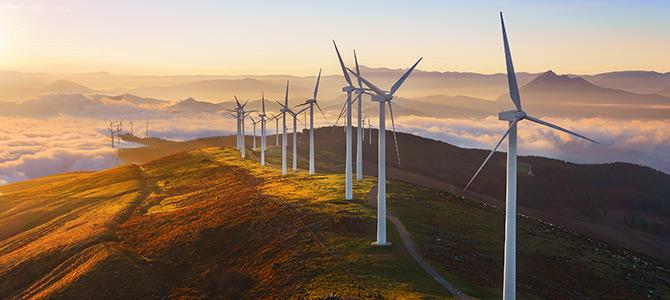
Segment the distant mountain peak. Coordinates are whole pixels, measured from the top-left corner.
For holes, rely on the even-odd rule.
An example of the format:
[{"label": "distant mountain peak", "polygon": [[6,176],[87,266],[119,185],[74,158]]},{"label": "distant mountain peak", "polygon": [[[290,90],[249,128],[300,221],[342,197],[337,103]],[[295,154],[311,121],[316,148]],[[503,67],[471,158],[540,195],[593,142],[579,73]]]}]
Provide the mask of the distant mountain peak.
[{"label": "distant mountain peak", "polygon": [[573,92],[578,91],[587,91],[596,89],[598,90],[603,89],[591,83],[580,77],[573,77],[566,75],[559,75],[549,69],[524,86],[524,90],[532,92],[541,91],[543,92],[552,91]]},{"label": "distant mountain peak", "polygon": [[72,81],[67,80],[63,79],[60,79],[43,88],[43,91],[49,93],[65,93],[69,94],[80,93],[91,93],[95,91],[87,87]]}]

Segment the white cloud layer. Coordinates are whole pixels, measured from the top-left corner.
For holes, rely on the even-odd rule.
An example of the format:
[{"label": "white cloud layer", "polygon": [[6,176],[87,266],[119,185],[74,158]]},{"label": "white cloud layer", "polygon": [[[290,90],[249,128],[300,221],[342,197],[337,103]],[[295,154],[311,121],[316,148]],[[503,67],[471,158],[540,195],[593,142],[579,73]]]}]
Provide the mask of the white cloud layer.
[{"label": "white cloud layer", "polygon": [[[119,164],[115,149],[111,149],[107,129],[108,121],[61,116],[45,119],[10,117],[0,117],[0,184],[53,174],[72,171],[105,169]],[[577,120],[563,119],[546,119],[551,122],[576,131],[599,141],[599,146],[526,121],[520,125],[519,134],[520,143],[519,150],[522,155],[539,155],[583,163],[622,161],[649,166],[670,173],[670,121],[651,120],[637,121],[627,121],[594,118]],[[410,116],[396,118],[397,130],[451,143],[458,146],[474,148],[491,148],[506,129],[507,124],[492,117],[481,119],[445,119]],[[236,123],[229,117],[213,114],[163,114],[152,116],[149,135],[163,138],[181,140],[234,133]],[[145,136],[145,120],[135,120],[135,135]],[[269,131],[274,133],[274,125],[272,121],[268,126]],[[251,135],[251,126],[247,125],[247,133]],[[129,125],[127,119],[124,123],[126,131]],[[372,123],[375,128],[377,121],[373,119]],[[128,144],[124,147],[132,147],[137,145]]]},{"label": "white cloud layer", "polygon": [[[91,170],[100,170],[118,165],[120,161],[116,155],[116,150],[111,148],[107,130],[108,121],[67,117],[58,117],[46,119],[20,118],[0,118],[0,185],[32,178],[65,172]],[[180,140],[201,137],[221,135],[231,133],[225,128],[234,128],[234,121],[209,114],[186,117],[169,116],[150,120],[150,135],[159,137]],[[144,120],[137,120],[134,127],[136,135],[143,136],[145,132]],[[134,147],[133,143],[124,143],[123,147]],[[124,131],[129,130],[129,124],[126,120]]]},{"label": "white cloud layer", "polygon": [[[576,132],[596,140],[600,144],[594,144],[547,127],[524,121],[520,123],[518,133],[520,154],[544,156],[580,163],[602,163],[618,161],[634,163],[647,166],[670,173],[670,120],[616,120],[600,118],[576,119],[545,118],[545,120]],[[507,128],[507,123],[492,117],[481,119],[443,119],[424,117],[408,116],[397,118],[396,123],[397,130],[443,141],[463,147],[490,149],[496,144]],[[500,148],[505,149],[506,142]]]}]

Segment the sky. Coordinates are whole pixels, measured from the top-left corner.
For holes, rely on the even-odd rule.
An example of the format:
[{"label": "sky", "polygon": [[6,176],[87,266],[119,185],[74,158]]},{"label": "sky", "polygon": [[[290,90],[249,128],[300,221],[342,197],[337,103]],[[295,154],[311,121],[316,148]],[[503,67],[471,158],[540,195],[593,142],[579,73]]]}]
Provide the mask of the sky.
[{"label": "sky", "polygon": [[87,1],[83,0],[17,1],[0,1],[0,69],[32,72],[65,73],[105,71],[126,74],[219,74],[224,75],[271,74],[312,75],[322,66],[326,75],[339,72],[331,41],[335,39],[346,54],[355,47],[363,65],[406,68],[420,56],[424,57],[419,69],[435,71],[464,71],[486,73],[504,72],[498,11],[504,12],[516,67],[518,71],[539,72],[552,69],[559,73],[588,74],[619,70],[641,70],[670,71],[670,36],[667,31],[670,26],[670,1],[447,1],[305,1],[297,0],[275,1]]}]

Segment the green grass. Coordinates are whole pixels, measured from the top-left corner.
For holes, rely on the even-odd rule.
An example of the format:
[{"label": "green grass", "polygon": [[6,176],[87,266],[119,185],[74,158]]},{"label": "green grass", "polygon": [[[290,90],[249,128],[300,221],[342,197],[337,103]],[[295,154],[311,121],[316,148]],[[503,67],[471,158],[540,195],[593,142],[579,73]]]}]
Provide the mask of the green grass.
[{"label": "green grass", "polygon": [[[517,292],[520,299],[569,298],[611,298],[620,299],[645,298],[649,294],[651,298],[664,298],[670,296],[670,271],[661,263],[647,257],[636,256],[625,250],[569,232],[557,227],[530,219],[517,216]],[[504,235],[504,215],[502,210],[494,208],[449,194],[401,182],[389,183],[389,210],[401,219],[426,257],[451,281],[468,294],[479,298],[496,299],[501,297]]]}]

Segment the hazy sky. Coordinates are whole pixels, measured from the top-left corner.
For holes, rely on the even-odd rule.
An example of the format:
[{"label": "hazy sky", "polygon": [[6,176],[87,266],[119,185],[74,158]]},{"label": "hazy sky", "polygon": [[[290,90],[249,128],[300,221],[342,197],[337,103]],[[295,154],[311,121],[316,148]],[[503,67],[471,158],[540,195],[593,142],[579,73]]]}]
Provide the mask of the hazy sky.
[{"label": "hazy sky", "polygon": [[670,17],[670,1],[469,1],[367,1],[128,1],[52,0],[48,1],[0,1],[0,69],[36,72],[77,72],[104,71],[139,74],[282,74],[313,75],[321,66],[328,75],[338,72],[331,39],[336,39],[349,60],[353,46],[357,49],[362,64],[374,66],[407,67],[420,56],[424,57],[420,69],[442,71],[469,71],[491,73],[504,71],[498,13],[504,10],[517,70],[537,72],[552,69],[561,73],[591,73],[628,69],[670,71]]}]

